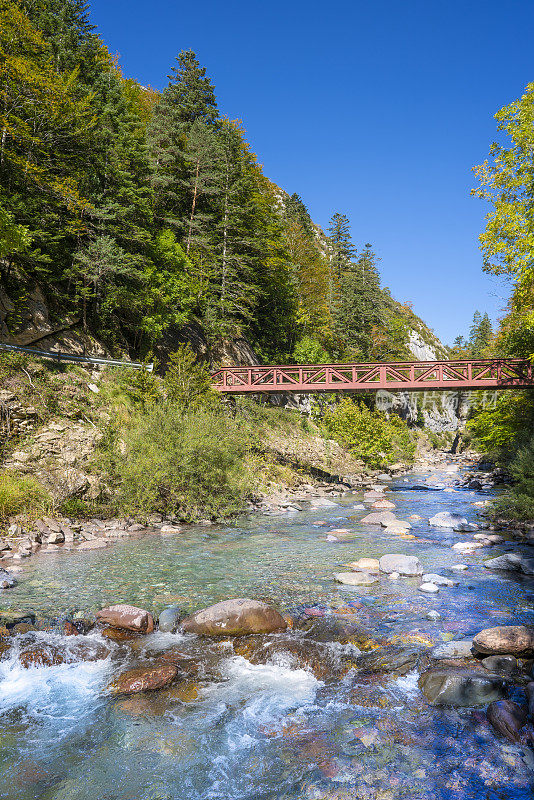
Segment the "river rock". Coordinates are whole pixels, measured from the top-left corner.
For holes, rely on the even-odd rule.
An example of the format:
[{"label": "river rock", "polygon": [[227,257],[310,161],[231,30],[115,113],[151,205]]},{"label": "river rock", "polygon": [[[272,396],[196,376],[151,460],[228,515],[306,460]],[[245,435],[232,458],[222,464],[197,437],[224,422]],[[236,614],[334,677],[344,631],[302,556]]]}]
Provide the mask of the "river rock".
[{"label": "river rock", "polygon": [[401,554],[387,554],[382,557],[379,562],[380,570],[385,573],[391,573],[396,572],[406,576],[417,576],[422,574],[423,570],[420,562],[418,558],[414,556],[409,556]]},{"label": "river rock", "polygon": [[519,742],[521,729],[527,722],[527,712],[517,704],[509,700],[505,699],[493,702],[488,706],[487,713],[487,718],[494,730],[507,739],[512,742]]},{"label": "river rock", "polygon": [[438,513],[429,519],[429,523],[434,527],[453,528],[461,524],[467,524],[466,518],[459,514],[452,512],[445,511]]},{"label": "river rock", "polygon": [[96,613],[96,617],[98,621],[114,628],[124,629],[138,633],[148,634],[153,632],[154,628],[154,621],[151,613],[140,608],[125,604],[118,604],[113,606],[105,608]]},{"label": "river rock", "polygon": [[112,694],[125,694],[157,690],[168,686],[176,676],[178,672],[177,666],[168,663],[148,666],[129,670],[118,676],[108,687],[108,691]]},{"label": "river rock", "polygon": [[529,682],[525,688],[528,700],[529,713],[532,719],[534,719],[534,682]]},{"label": "river rock", "polygon": [[475,523],[463,522],[454,526],[454,531],[459,532],[467,532],[465,533],[477,531],[480,527]]},{"label": "river rock", "polygon": [[449,567],[452,569],[460,572],[465,571],[469,569],[469,566],[465,564],[456,564]]},{"label": "river rock", "polygon": [[353,571],[351,572],[339,573],[335,574],[335,580],[342,584],[353,586],[367,586],[378,582],[378,577],[370,572],[360,571]]},{"label": "river rock", "polygon": [[253,664],[270,664],[297,669],[302,669],[312,673],[319,680],[328,680],[340,676],[350,668],[352,660],[360,655],[359,649],[354,646],[350,649],[350,659],[345,659],[337,649],[309,638],[297,638],[289,634],[277,634],[273,636],[250,636],[243,639],[234,639],[234,651],[236,655],[241,655]]},{"label": "river rock", "polygon": [[445,642],[434,647],[431,653],[431,658],[436,660],[462,658],[473,658],[473,640],[460,640],[456,641]]},{"label": "river rock", "polygon": [[161,632],[169,632],[173,633],[176,632],[180,622],[184,615],[180,608],[176,606],[172,606],[163,610],[160,614],[158,620],[158,627]]},{"label": "river rock", "polygon": [[484,562],[484,567],[491,570],[517,572],[527,575],[534,575],[534,558],[529,558],[520,554],[512,553],[507,553]]},{"label": "river rock", "polygon": [[395,581],[399,579],[401,577],[399,572],[392,572],[387,575],[387,579],[391,581]]},{"label": "river rock", "polygon": [[467,541],[465,542],[461,542],[455,543],[452,547],[453,550],[464,553],[469,553],[477,549],[483,548],[485,545],[478,541]]},{"label": "river rock", "polygon": [[268,633],[286,628],[287,624],[283,617],[273,608],[265,603],[251,599],[239,598],[217,603],[188,617],[182,622],[180,627],[182,631],[209,636],[236,636],[259,633]]},{"label": "river rock", "polygon": [[426,615],[426,619],[433,622],[439,621],[442,618],[440,613],[435,610],[430,610]]},{"label": "river rock", "polygon": [[475,636],[473,641],[475,650],[479,653],[487,655],[501,655],[499,654],[511,655],[528,658],[534,656],[534,626],[520,625],[514,626],[499,626],[482,630]]},{"label": "river rock", "polygon": [[355,571],[371,571],[371,572],[379,570],[379,560],[372,558],[361,558],[354,562],[351,562],[345,565],[346,566]]},{"label": "river rock", "polygon": [[419,591],[430,594],[435,594],[439,592],[439,588],[436,584],[429,582],[425,582],[419,586]]},{"label": "river rock", "polygon": [[326,498],[318,498],[311,501],[310,506],[311,510],[330,507],[337,507],[336,503]]},{"label": "river rock", "polygon": [[395,504],[387,500],[378,500],[372,503],[372,508],[382,510],[390,510],[396,508]]},{"label": "river rock", "polygon": [[420,676],[419,685],[427,700],[433,705],[448,705],[458,707],[468,707],[486,704],[502,698],[506,690],[506,681],[500,676],[482,673],[470,670],[437,668],[428,670]]},{"label": "river rock", "polygon": [[374,525],[382,525],[384,522],[387,526],[388,522],[392,523],[396,521],[396,517],[394,513],[390,511],[385,511],[368,514],[361,519],[361,523],[365,524]]},{"label": "river rock", "polygon": [[422,580],[424,582],[429,582],[433,583],[438,586],[443,586],[452,587],[458,585],[458,581],[455,581],[435,573],[428,573],[423,575]]},{"label": "river rock", "polygon": [[49,646],[37,646],[29,649],[20,654],[19,659],[21,666],[25,669],[44,667],[56,666],[65,662],[65,655],[60,648]]},{"label": "river rock", "polygon": [[518,661],[514,656],[506,655],[495,655],[491,656],[484,657],[480,662],[484,668],[490,672],[507,675],[512,675],[518,671]]},{"label": "river rock", "polygon": [[365,501],[375,501],[384,499],[384,494],[383,490],[378,491],[374,490],[366,491],[363,496]]},{"label": "river rock", "polygon": [[12,588],[17,585],[17,581],[9,572],[4,569],[0,568],[0,589]]},{"label": "river rock", "polygon": [[405,674],[411,670],[418,662],[422,653],[422,648],[416,645],[409,644],[407,645],[399,644],[401,645],[387,645],[368,652],[364,653],[357,658],[357,665],[360,669],[375,672],[390,672],[400,674]]}]

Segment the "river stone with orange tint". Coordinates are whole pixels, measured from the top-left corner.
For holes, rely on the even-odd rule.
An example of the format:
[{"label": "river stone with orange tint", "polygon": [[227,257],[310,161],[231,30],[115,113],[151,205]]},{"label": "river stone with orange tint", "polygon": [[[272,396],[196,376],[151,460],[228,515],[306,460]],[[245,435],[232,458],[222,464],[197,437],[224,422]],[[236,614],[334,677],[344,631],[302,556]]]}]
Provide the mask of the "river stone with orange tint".
[{"label": "river stone with orange tint", "polygon": [[534,626],[524,625],[517,625],[515,626],[501,626],[485,629],[480,632],[474,637],[473,644],[475,650],[479,653],[487,655],[511,655],[523,657],[530,657],[534,656]]},{"label": "river stone with orange tint", "polygon": [[188,617],[181,623],[180,631],[209,636],[235,636],[259,633],[269,633],[287,628],[287,623],[277,610],[265,603],[251,599],[239,598],[217,603]]},{"label": "river stone with orange tint", "polygon": [[157,664],[151,666],[132,669],[118,676],[108,687],[108,691],[113,694],[128,694],[146,691],[154,691],[165,687],[171,683],[177,675],[178,671],[177,667],[171,664]]},{"label": "river stone with orange tint", "polygon": [[114,628],[124,629],[145,634],[152,633],[154,629],[154,621],[151,613],[143,609],[133,606],[125,604],[120,604],[102,609],[96,615],[98,621]]},{"label": "river stone with orange tint", "polygon": [[20,654],[19,659],[20,664],[25,670],[33,667],[43,667],[56,666],[65,663],[65,653],[61,651],[56,647],[48,647],[34,647]]}]

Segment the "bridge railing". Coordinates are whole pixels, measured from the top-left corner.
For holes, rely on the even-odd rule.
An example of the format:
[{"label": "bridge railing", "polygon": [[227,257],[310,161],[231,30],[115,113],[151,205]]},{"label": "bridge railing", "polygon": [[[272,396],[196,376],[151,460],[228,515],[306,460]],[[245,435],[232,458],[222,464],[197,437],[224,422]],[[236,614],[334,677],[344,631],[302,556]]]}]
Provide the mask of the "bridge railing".
[{"label": "bridge railing", "polygon": [[448,361],[443,360],[406,362],[302,365],[286,365],[239,367],[222,367],[212,375],[213,388],[224,393],[243,393],[373,391],[384,389],[395,391],[439,390],[503,388],[533,386],[533,365],[528,359],[479,359]]}]

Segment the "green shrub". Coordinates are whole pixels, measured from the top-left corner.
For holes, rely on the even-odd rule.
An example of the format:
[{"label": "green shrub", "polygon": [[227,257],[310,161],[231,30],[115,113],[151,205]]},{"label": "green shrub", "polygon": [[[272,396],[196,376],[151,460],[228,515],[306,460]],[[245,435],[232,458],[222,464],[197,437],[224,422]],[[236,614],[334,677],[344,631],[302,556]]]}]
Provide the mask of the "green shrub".
[{"label": "green shrub", "polygon": [[170,355],[168,367],[164,379],[167,395],[167,399],[183,408],[196,408],[202,405],[214,405],[220,402],[220,397],[211,387],[211,375],[207,366],[199,362],[195,354],[189,345],[181,345],[178,350]]},{"label": "green shrub", "polygon": [[200,516],[224,517],[240,510],[246,497],[251,493],[254,481],[246,465],[249,437],[234,420],[212,410],[198,409],[185,412],[175,406],[170,405],[165,407],[154,407],[134,419],[130,428],[123,433],[123,454],[113,462],[118,483],[123,510],[139,515],[157,512],[193,520]]},{"label": "green shrub", "polygon": [[5,520],[13,516],[24,513],[37,517],[49,511],[52,506],[52,499],[44,487],[34,478],[30,476],[23,476],[8,472],[2,472],[0,476],[0,519]]},{"label": "green shrub", "polygon": [[389,419],[379,412],[370,410],[364,404],[345,397],[332,409],[326,409],[323,418],[323,425],[326,434],[348,448],[352,454],[370,467],[375,468],[383,467],[398,460],[413,461],[416,445],[414,438],[406,425],[400,418],[393,416]]},{"label": "green shrub", "polygon": [[534,439],[531,439],[528,445],[520,449],[508,468],[514,481],[513,486],[499,497],[494,504],[495,511],[509,518],[521,521],[534,520]]}]

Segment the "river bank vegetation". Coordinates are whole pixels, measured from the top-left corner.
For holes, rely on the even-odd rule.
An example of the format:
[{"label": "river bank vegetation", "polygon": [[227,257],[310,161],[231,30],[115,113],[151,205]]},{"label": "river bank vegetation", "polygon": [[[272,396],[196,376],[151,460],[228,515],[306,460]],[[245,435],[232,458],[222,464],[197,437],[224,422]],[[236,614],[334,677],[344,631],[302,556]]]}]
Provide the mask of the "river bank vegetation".
[{"label": "river bank vegetation", "polygon": [[165,373],[116,369],[96,374],[79,367],[64,367],[11,354],[0,355],[1,387],[8,397],[17,397],[17,418],[3,417],[0,480],[0,519],[4,522],[18,515],[41,516],[52,508],[72,518],[126,514],[145,520],[152,512],[186,521],[225,518],[244,510],[250,500],[318,479],[335,480],[336,476],[355,475],[401,461],[408,465],[413,461],[418,433],[395,416],[389,421],[385,415],[351,399],[318,405],[310,417],[297,411],[258,403],[246,398],[226,399],[211,389],[209,368],[198,360],[186,345],[170,356]]},{"label": "river bank vegetation", "polygon": [[[512,289],[508,307],[489,349],[489,355],[534,358],[534,241],[532,237],[534,195],[531,177],[534,166],[534,84],[528,84],[522,97],[501,109],[496,115],[500,141],[492,145],[488,159],[475,169],[479,185],[472,193],[490,203],[486,227],[480,238],[485,272],[508,279]],[[475,409],[469,428],[478,447],[509,469],[515,484],[496,503],[497,512],[518,520],[534,520],[534,391],[502,392],[494,407]]]}]

